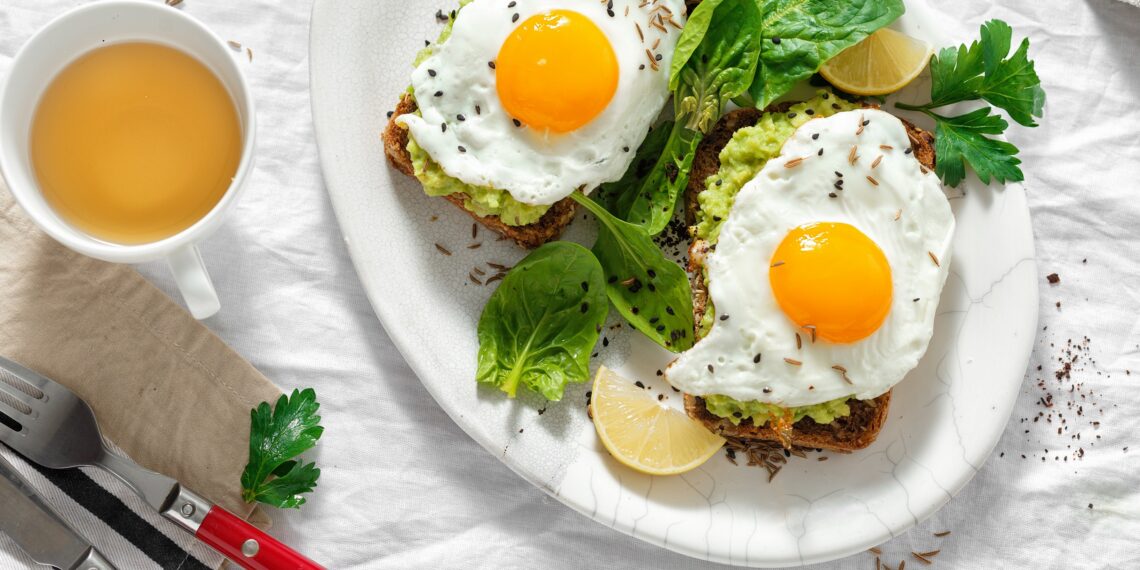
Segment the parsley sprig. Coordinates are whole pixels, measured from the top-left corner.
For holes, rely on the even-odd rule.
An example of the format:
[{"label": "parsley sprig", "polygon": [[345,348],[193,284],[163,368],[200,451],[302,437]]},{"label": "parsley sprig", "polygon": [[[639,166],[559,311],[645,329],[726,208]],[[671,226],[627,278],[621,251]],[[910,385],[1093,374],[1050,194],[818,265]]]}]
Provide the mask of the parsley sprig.
[{"label": "parsley sprig", "polygon": [[1029,40],[1024,38],[1011,57],[1012,28],[1002,20],[992,20],[982,25],[980,40],[953,48],[943,48],[931,61],[931,102],[924,105],[895,104],[899,108],[923,112],[936,121],[935,151],[937,156],[936,173],[948,186],[957,186],[965,176],[965,166],[968,162],[981,181],[988,184],[992,179],[1000,182],[1021,181],[1025,178],[1019,167],[1018,150],[1013,144],[986,136],[1002,134],[1009,124],[988,105],[960,116],[947,117],[936,113],[932,110],[964,101],[983,100],[1005,111],[1013,121],[1031,128],[1037,125],[1034,119],[1042,117],[1046,98],[1032,61],[1028,57]]},{"label": "parsley sprig", "polygon": [[282,395],[272,410],[266,401],[251,411],[251,423],[249,461],[241,477],[243,499],[247,502],[259,502],[280,508],[298,508],[306,502],[302,494],[314,490],[320,471],[313,462],[305,463],[294,458],[312,448],[323,433],[318,412],[320,406],[316,399],[315,391],[310,388],[302,391],[294,390],[290,396]]}]

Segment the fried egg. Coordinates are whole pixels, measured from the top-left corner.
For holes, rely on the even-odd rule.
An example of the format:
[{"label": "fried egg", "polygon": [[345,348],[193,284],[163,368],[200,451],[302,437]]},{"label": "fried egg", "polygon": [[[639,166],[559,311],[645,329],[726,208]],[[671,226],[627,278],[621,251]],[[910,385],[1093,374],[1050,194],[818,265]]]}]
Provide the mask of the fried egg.
[{"label": "fried egg", "polygon": [[529,204],[553,204],[579,188],[592,189],[602,183],[619,179],[629,166],[637,149],[668,98],[668,72],[674,47],[684,22],[685,5],[682,0],[660,0],[649,4],[636,0],[518,0],[474,0],[458,12],[451,34],[414,70],[411,80],[420,114],[405,114],[397,119],[410,130],[410,135],[448,175],[469,184],[508,191],[517,201]]},{"label": "fried egg", "polygon": [[675,388],[696,395],[724,395],[742,401],[754,400],[789,407],[812,405],[844,397],[871,399],[889,390],[917,365],[932,338],[935,313],[947,274],[954,223],[951,209],[935,175],[922,167],[914,157],[905,128],[899,119],[882,111],[867,109],[840,113],[804,123],[784,145],[779,156],[768,161],[760,173],[740,190],[706,263],[709,293],[717,316],[710,333],[668,367],[666,377]]}]

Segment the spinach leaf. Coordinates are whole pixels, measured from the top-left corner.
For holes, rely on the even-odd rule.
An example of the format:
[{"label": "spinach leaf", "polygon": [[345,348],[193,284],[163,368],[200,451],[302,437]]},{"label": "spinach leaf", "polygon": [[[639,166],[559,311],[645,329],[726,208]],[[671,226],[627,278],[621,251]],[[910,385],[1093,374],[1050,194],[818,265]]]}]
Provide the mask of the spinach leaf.
[{"label": "spinach leaf", "polygon": [[761,25],[763,39],[760,62],[749,90],[753,104],[759,108],[764,108],[791,89],[795,83],[811,76],[829,59],[900,17],[905,10],[902,0],[757,0],[764,15]]},{"label": "spinach leaf", "polygon": [[754,75],[759,55],[759,29],[760,13],[755,0],[704,0],[691,14],[679,39],[671,66],[670,88],[674,91],[675,122],[656,164],[638,183],[626,189],[619,199],[615,210],[622,219],[644,227],[650,236],[660,233],[671,220],[678,197],[687,184],[697,145],[720,117],[728,101],[745,92]]},{"label": "spinach leaf", "polygon": [[662,154],[673,127],[673,121],[666,121],[652,128],[636,152],[634,160],[619,181],[603,184],[592,194],[596,201],[616,216],[624,219],[632,202],[632,197],[643,184],[646,178],[654,168],[658,159]]},{"label": "spinach leaf", "polygon": [[608,311],[602,267],[591,252],[578,244],[558,241],[545,244],[514,266],[488,301],[479,320],[477,331],[479,342],[477,382],[496,386],[513,398],[520,384],[553,401],[561,400],[566,383],[589,380],[589,359]]},{"label": "spinach leaf", "polygon": [[694,325],[690,284],[686,273],[679,265],[665,258],[644,228],[618,219],[588,197],[574,192],[573,198],[597,217],[599,224],[599,233],[592,250],[601,264],[606,277],[606,293],[613,304],[629,323],[659,345],[676,353],[692,347]]}]

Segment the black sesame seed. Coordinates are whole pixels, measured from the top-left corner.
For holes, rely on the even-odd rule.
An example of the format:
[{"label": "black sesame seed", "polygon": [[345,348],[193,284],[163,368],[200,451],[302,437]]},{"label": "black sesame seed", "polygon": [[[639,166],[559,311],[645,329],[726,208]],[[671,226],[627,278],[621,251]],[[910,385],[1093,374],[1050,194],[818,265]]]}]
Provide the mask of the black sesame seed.
[{"label": "black sesame seed", "polygon": [[763,393],[767,394],[772,392],[772,389],[768,387],[766,387],[762,389]]},{"label": "black sesame seed", "polygon": [[729,319],[729,315],[726,314],[719,316],[719,320],[724,321]]},{"label": "black sesame seed", "polygon": [[716,222],[718,222],[722,220],[723,219],[719,216],[714,215],[713,217],[713,221]]},{"label": "black sesame seed", "polygon": [[634,306],[632,307],[631,308],[631,313],[635,315],[639,314],[639,308],[635,306]]},{"label": "black sesame seed", "polygon": [[444,94],[443,93],[442,91],[438,91],[434,93],[435,98],[436,97],[440,97]]},{"label": "black sesame seed", "polygon": [[395,111],[388,111],[387,114],[387,118],[391,118],[393,116],[394,112]]},{"label": "black sesame seed", "polygon": [[824,149],[822,148],[820,148],[817,153],[818,156],[822,156],[824,152]]},{"label": "black sesame seed", "polygon": [[825,92],[825,93],[822,94],[822,99],[826,100],[829,99],[829,94]]},{"label": "black sesame seed", "polygon": [[643,70],[645,69],[645,65],[644,64],[640,64],[642,65],[639,65],[639,70]]},{"label": "black sesame seed", "polygon": [[514,13],[511,20],[513,24],[514,23],[518,21],[519,17],[520,17],[518,13]]},{"label": "black sesame seed", "polygon": [[436,77],[437,73],[436,71],[432,69],[428,69],[427,71],[430,77]]},{"label": "black sesame seed", "polygon": [[636,381],[634,385],[641,389],[645,389],[645,385],[640,381]]},{"label": "black sesame seed", "polygon": [[648,277],[653,278],[657,277],[656,276],[656,272],[652,269],[648,269],[647,272]]},{"label": "black sesame seed", "polygon": [[[740,412],[733,412],[733,416],[737,418],[741,418],[742,417],[742,413]],[[731,451],[731,448],[730,449]]]},{"label": "black sesame seed", "polygon": [[447,127],[446,123],[441,123],[441,132],[446,132],[447,128]]},{"label": "black sesame seed", "polygon": [[448,20],[448,16],[443,13],[442,10],[437,10],[435,17],[438,21],[445,22]]},{"label": "black sesame seed", "polygon": [[674,310],[671,306],[667,306],[666,309],[666,313],[669,315],[675,315],[675,311]]},{"label": "black sesame seed", "polygon": [[613,10],[612,9],[608,9],[607,11],[607,15],[612,18],[613,17],[615,17],[615,14]]},{"label": "black sesame seed", "polygon": [[467,149],[463,146],[462,145],[458,146],[459,153],[466,153]]},{"label": "black sesame seed", "polygon": [[865,120],[862,122],[862,126],[866,126],[869,125],[870,121],[871,120]]},{"label": "black sesame seed", "polygon": [[496,65],[494,61],[489,61],[488,64],[489,68],[494,69],[496,68]]},{"label": "black sesame seed", "polygon": [[721,186],[724,180],[718,179],[715,183],[716,186]]},{"label": "black sesame seed", "polygon": [[838,171],[835,171],[834,173],[837,177],[842,178],[844,174]]},{"label": "black sesame seed", "polygon": [[629,152],[630,148],[629,146],[623,146],[622,148],[623,152]]},{"label": "black sesame seed", "polygon": [[816,133],[811,136],[812,140],[818,140],[819,136],[820,136],[819,133]]},{"label": "black sesame seed", "polygon": [[828,194],[830,198],[836,198],[837,196],[837,194],[833,192],[832,192]]},{"label": "black sesame seed", "polygon": [[429,40],[424,40],[424,43],[425,47],[429,47],[431,44]]},{"label": "black sesame seed", "polygon": [[603,347],[608,347],[609,343],[609,342],[608,338],[603,337],[603,339],[602,343]]},{"label": "black sesame seed", "polygon": [[835,184],[838,187],[842,187],[844,183],[844,179],[840,179],[836,181]]},{"label": "black sesame seed", "polygon": [[666,328],[665,325],[662,324],[655,327],[655,331],[661,333],[659,332],[663,332]]},{"label": "black sesame seed", "polygon": [[521,127],[522,125],[521,121],[517,119],[512,119],[513,122],[516,127]]},{"label": "black sesame seed", "polygon": [[831,105],[833,109],[838,110],[842,109],[841,108],[839,104],[834,103]]},{"label": "black sesame seed", "polygon": [[663,55],[659,53],[653,58],[657,61],[661,61],[663,59]]},{"label": "black sesame seed", "polygon": [[797,115],[795,112],[791,112],[787,114],[787,118],[791,119],[796,117]]},{"label": "black sesame seed", "polygon": [[904,154],[910,154],[913,152],[913,148],[912,147],[908,147],[904,152]]},{"label": "black sesame seed", "polygon": [[461,121],[465,121],[465,116],[461,114],[458,114],[457,116],[457,120],[463,122]]},{"label": "black sesame seed", "polygon": [[508,3],[507,7],[510,8],[512,8],[516,6],[517,4],[517,2],[513,0],[512,1]]},{"label": "black sesame seed", "polygon": [[656,291],[656,286],[652,283],[647,283],[647,287],[651,293]]},{"label": "black sesame seed", "polygon": [[917,302],[921,299],[919,298],[915,298],[911,301],[916,302]]},{"label": "black sesame seed", "polygon": [[781,39],[778,37],[772,37],[771,39],[772,43],[778,45],[781,43]]},{"label": "black sesame seed", "polygon": [[583,281],[582,283],[581,281],[581,287],[583,290],[588,292],[589,288],[589,286],[588,282]]},{"label": "black sesame seed", "polygon": [[480,115],[481,113],[481,107],[478,105],[475,106],[475,111],[477,115]]},{"label": "black sesame seed", "polygon": [[710,373],[714,373],[714,367],[712,364],[708,364],[707,367],[707,368]]},{"label": "black sesame seed", "polygon": [[753,359],[754,364],[755,363],[759,363],[760,362],[762,358],[762,354],[761,353],[757,353]]},{"label": "black sesame seed", "polygon": [[589,309],[589,304],[585,302],[583,302],[580,307],[580,311],[585,314]]},{"label": "black sesame seed", "polygon": [[617,281],[617,277],[616,276],[612,276],[608,278],[607,283],[609,283],[611,284],[616,282]]},{"label": "black sesame seed", "polygon": [[810,116],[815,114],[815,111],[812,109],[806,109],[804,113]]},{"label": "black sesame seed", "polygon": [[654,317],[649,320],[650,325],[651,324],[655,324],[659,321],[659,317]]}]

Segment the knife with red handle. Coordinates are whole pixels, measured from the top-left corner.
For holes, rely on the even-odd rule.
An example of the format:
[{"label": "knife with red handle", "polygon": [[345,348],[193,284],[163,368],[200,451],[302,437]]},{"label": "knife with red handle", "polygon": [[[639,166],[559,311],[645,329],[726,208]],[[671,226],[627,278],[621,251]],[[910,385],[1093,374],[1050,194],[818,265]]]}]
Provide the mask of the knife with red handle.
[{"label": "knife with red handle", "polygon": [[261,570],[294,569],[298,570],[321,569],[322,567],[238,517],[218,506],[213,506],[209,511],[195,534],[198,539],[210,546],[244,568],[252,570]]}]

